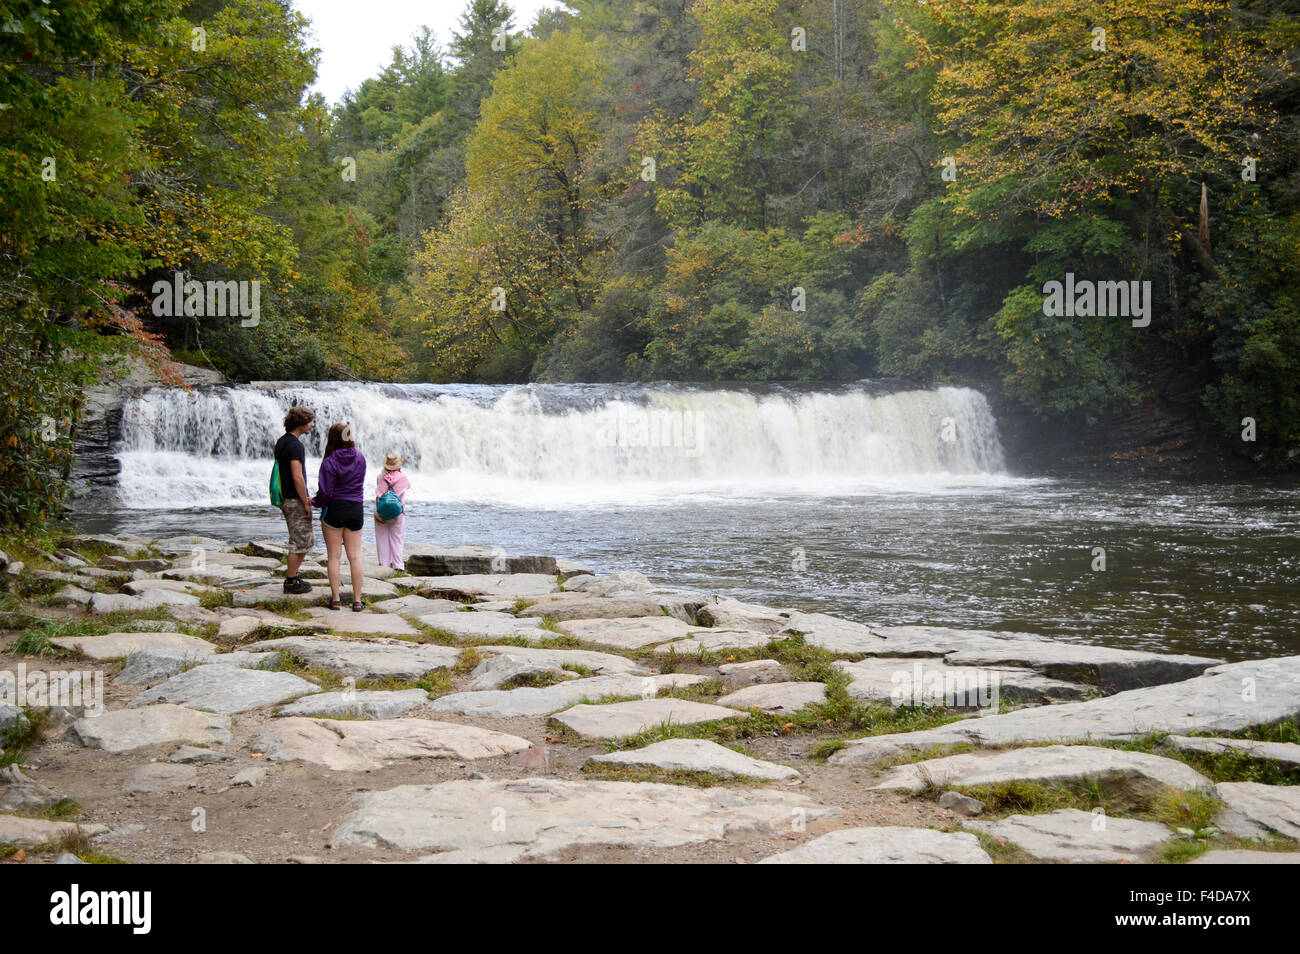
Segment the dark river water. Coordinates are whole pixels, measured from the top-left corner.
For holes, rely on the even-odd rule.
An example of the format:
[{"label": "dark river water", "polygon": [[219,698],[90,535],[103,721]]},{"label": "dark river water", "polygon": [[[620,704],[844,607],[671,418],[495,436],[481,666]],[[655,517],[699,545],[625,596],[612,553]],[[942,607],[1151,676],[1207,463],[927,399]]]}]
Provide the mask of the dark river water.
[{"label": "dark river water", "polygon": [[[880,488],[850,493],[696,492],[643,497],[634,504],[567,499],[553,506],[540,503],[411,501],[407,544],[497,544],[512,553],[550,554],[586,562],[599,571],[639,570],[658,582],[726,593],[768,605],[829,611],[871,624],[920,624],[1030,632],[1108,646],[1195,653],[1236,659],[1300,653],[1300,490],[1294,486],[1192,485],[1148,481],[1034,480],[1001,477],[988,483],[937,488]],[[196,533],[231,539],[281,538],[286,535],[280,514],[267,506],[243,504],[217,507],[112,509],[79,517],[83,529],[153,536]],[[1096,548],[1104,548],[1105,569],[1097,569]]]}]

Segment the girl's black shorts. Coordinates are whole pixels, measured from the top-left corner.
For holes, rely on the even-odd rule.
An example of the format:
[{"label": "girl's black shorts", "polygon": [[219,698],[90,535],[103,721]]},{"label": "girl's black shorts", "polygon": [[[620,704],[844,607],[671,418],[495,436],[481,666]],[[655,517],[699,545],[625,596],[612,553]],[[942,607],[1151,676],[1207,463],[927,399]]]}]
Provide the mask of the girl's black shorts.
[{"label": "girl's black shorts", "polygon": [[320,517],[322,523],[334,529],[342,529],[360,532],[364,526],[364,514],[362,502],[352,501],[340,501],[336,500],[329,503],[322,509]]}]

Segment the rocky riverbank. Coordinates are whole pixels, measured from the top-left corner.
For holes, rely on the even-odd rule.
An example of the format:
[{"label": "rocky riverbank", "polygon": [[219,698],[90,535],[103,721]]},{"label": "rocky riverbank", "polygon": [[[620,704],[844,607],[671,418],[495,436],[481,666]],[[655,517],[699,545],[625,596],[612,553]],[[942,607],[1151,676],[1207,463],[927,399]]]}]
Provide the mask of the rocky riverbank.
[{"label": "rocky riverbank", "polygon": [[318,585],[302,598],[283,594],[281,544],[190,536],[158,540],[83,535],[19,564],[2,555],[6,624],[0,639],[0,719],[5,731],[0,797],[0,858],[13,862],[121,859],[130,862],[566,861],[917,862],[1300,861],[1300,656],[1240,662],[1085,646],[1023,634],[874,626],[659,584],[638,573],[605,574],[560,559],[475,548],[421,548],[399,576],[366,554],[365,612],[329,611],[321,564],[308,561],[302,574]]}]

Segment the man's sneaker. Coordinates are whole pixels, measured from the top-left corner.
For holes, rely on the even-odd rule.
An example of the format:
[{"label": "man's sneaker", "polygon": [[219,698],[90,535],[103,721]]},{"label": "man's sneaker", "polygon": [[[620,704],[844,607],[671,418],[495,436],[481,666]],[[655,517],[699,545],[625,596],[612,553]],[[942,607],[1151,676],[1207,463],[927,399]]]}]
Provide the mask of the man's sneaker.
[{"label": "man's sneaker", "polygon": [[283,589],[286,594],[292,594],[299,595],[311,592],[312,586],[300,577],[286,578],[284,582]]}]

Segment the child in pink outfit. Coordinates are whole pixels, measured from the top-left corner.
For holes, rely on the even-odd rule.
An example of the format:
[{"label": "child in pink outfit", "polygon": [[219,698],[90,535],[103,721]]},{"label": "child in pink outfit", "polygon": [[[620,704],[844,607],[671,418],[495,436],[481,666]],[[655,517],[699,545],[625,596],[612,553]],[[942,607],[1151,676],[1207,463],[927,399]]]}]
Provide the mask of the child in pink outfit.
[{"label": "child in pink outfit", "polygon": [[385,459],[382,472],[378,479],[375,492],[376,501],[391,488],[403,503],[404,512],[386,522],[375,512],[375,532],[379,563],[397,570],[404,570],[404,547],[405,493],[411,486],[409,479],[400,471],[404,459],[395,454],[388,454]]}]

